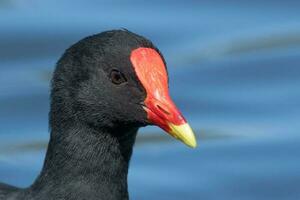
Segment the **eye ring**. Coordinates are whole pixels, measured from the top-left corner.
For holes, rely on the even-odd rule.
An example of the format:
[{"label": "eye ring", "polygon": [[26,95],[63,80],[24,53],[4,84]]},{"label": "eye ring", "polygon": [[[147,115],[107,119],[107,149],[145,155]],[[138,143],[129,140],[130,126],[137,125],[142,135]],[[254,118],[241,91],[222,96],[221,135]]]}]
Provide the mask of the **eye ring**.
[{"label": "eye ring", "polygon": [[119,85],[127,81],[124,75],[124,74],[119,71],[115,69],[113,69],[112,71],[111,69],[110,75],[110,79],[112,82],[113,83],[117,85]]}]

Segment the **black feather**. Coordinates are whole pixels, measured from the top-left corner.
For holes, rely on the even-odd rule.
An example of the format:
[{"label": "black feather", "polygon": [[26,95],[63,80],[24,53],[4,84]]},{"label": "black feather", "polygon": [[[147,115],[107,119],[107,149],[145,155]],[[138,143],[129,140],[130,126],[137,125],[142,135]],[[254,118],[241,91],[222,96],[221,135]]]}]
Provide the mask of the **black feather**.
[{"label": "black feather", "polygon": [[[53,75],[51,94],[51,109],[49,115],[49,123],[51,135],[43,168],[39,176],[30,187],[22,189],[0,184],[0,199],[21,200],[55,200],[59,199],[68,200],[94,200],[124,200],[128,199],[127,178],[129,163],[137,131],[139,127],[147,125],[147,115],[140,104],[146,97],[145,91],[135,74],[129,58],[131,51],[139,47],[146,47],[157,49],[150,41],[127,30],[115,30],[105,32],[85,38],[67,49],[58,62]],[[114,85],[108,77],[111,69],[117,69],[123,73],[127,80],[126,84]]]}]

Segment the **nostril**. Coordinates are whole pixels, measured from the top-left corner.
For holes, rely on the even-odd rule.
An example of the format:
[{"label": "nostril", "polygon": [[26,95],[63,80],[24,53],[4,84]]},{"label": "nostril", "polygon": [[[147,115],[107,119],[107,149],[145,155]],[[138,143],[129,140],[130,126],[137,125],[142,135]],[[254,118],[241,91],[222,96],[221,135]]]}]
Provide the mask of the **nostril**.
[{"label": "nostril", "polygon": [[170,115],[170,113],[159,105],[157,105],[157,108],[161,111],[167,115]]}]

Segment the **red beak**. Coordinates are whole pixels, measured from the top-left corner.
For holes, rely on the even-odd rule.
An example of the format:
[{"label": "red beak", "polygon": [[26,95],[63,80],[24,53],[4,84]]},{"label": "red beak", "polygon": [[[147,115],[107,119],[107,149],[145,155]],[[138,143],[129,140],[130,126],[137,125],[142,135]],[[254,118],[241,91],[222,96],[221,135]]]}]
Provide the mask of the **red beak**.
[{"label": "red beak", "polygon": [[148,119],[151,123],[156,125],[160,127],[168,133],[174,137],[182,141],[187,145],[191,147],[197,147],[196,140],[194,134],[192,130],[185,119],[171,99],[169,95],[168,84],[168,78],[166,68],[163,61],[161,57],[157,51],[151,48],[139,48],[132,51],[130,58],[138,78],[144,87],[147,93],[147,96],[144,102],[144,108],[148,115]]}]

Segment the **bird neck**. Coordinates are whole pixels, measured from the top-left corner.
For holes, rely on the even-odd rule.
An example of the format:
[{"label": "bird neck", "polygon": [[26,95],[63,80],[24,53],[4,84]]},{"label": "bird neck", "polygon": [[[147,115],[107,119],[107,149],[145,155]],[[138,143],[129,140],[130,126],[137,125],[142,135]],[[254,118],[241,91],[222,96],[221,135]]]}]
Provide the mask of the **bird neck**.
[{"label": "bird neck", "polygon": [[[52,130],[51,135],[43,168],[41,173],[31,188],[32,193],[37,192],[47,192],[62,196],[67,196],[66,199],[91,199],[98,199],[121,200],[128,199],[127,178],[129,163],[137,131],[137,128],[123,129],[117,129],[112,131],[96,130],[82,126],[69,126],[73,128]],[[81,195],[85,198],[80,198]],[[70,197],[74,195],[74,198]]]}]

